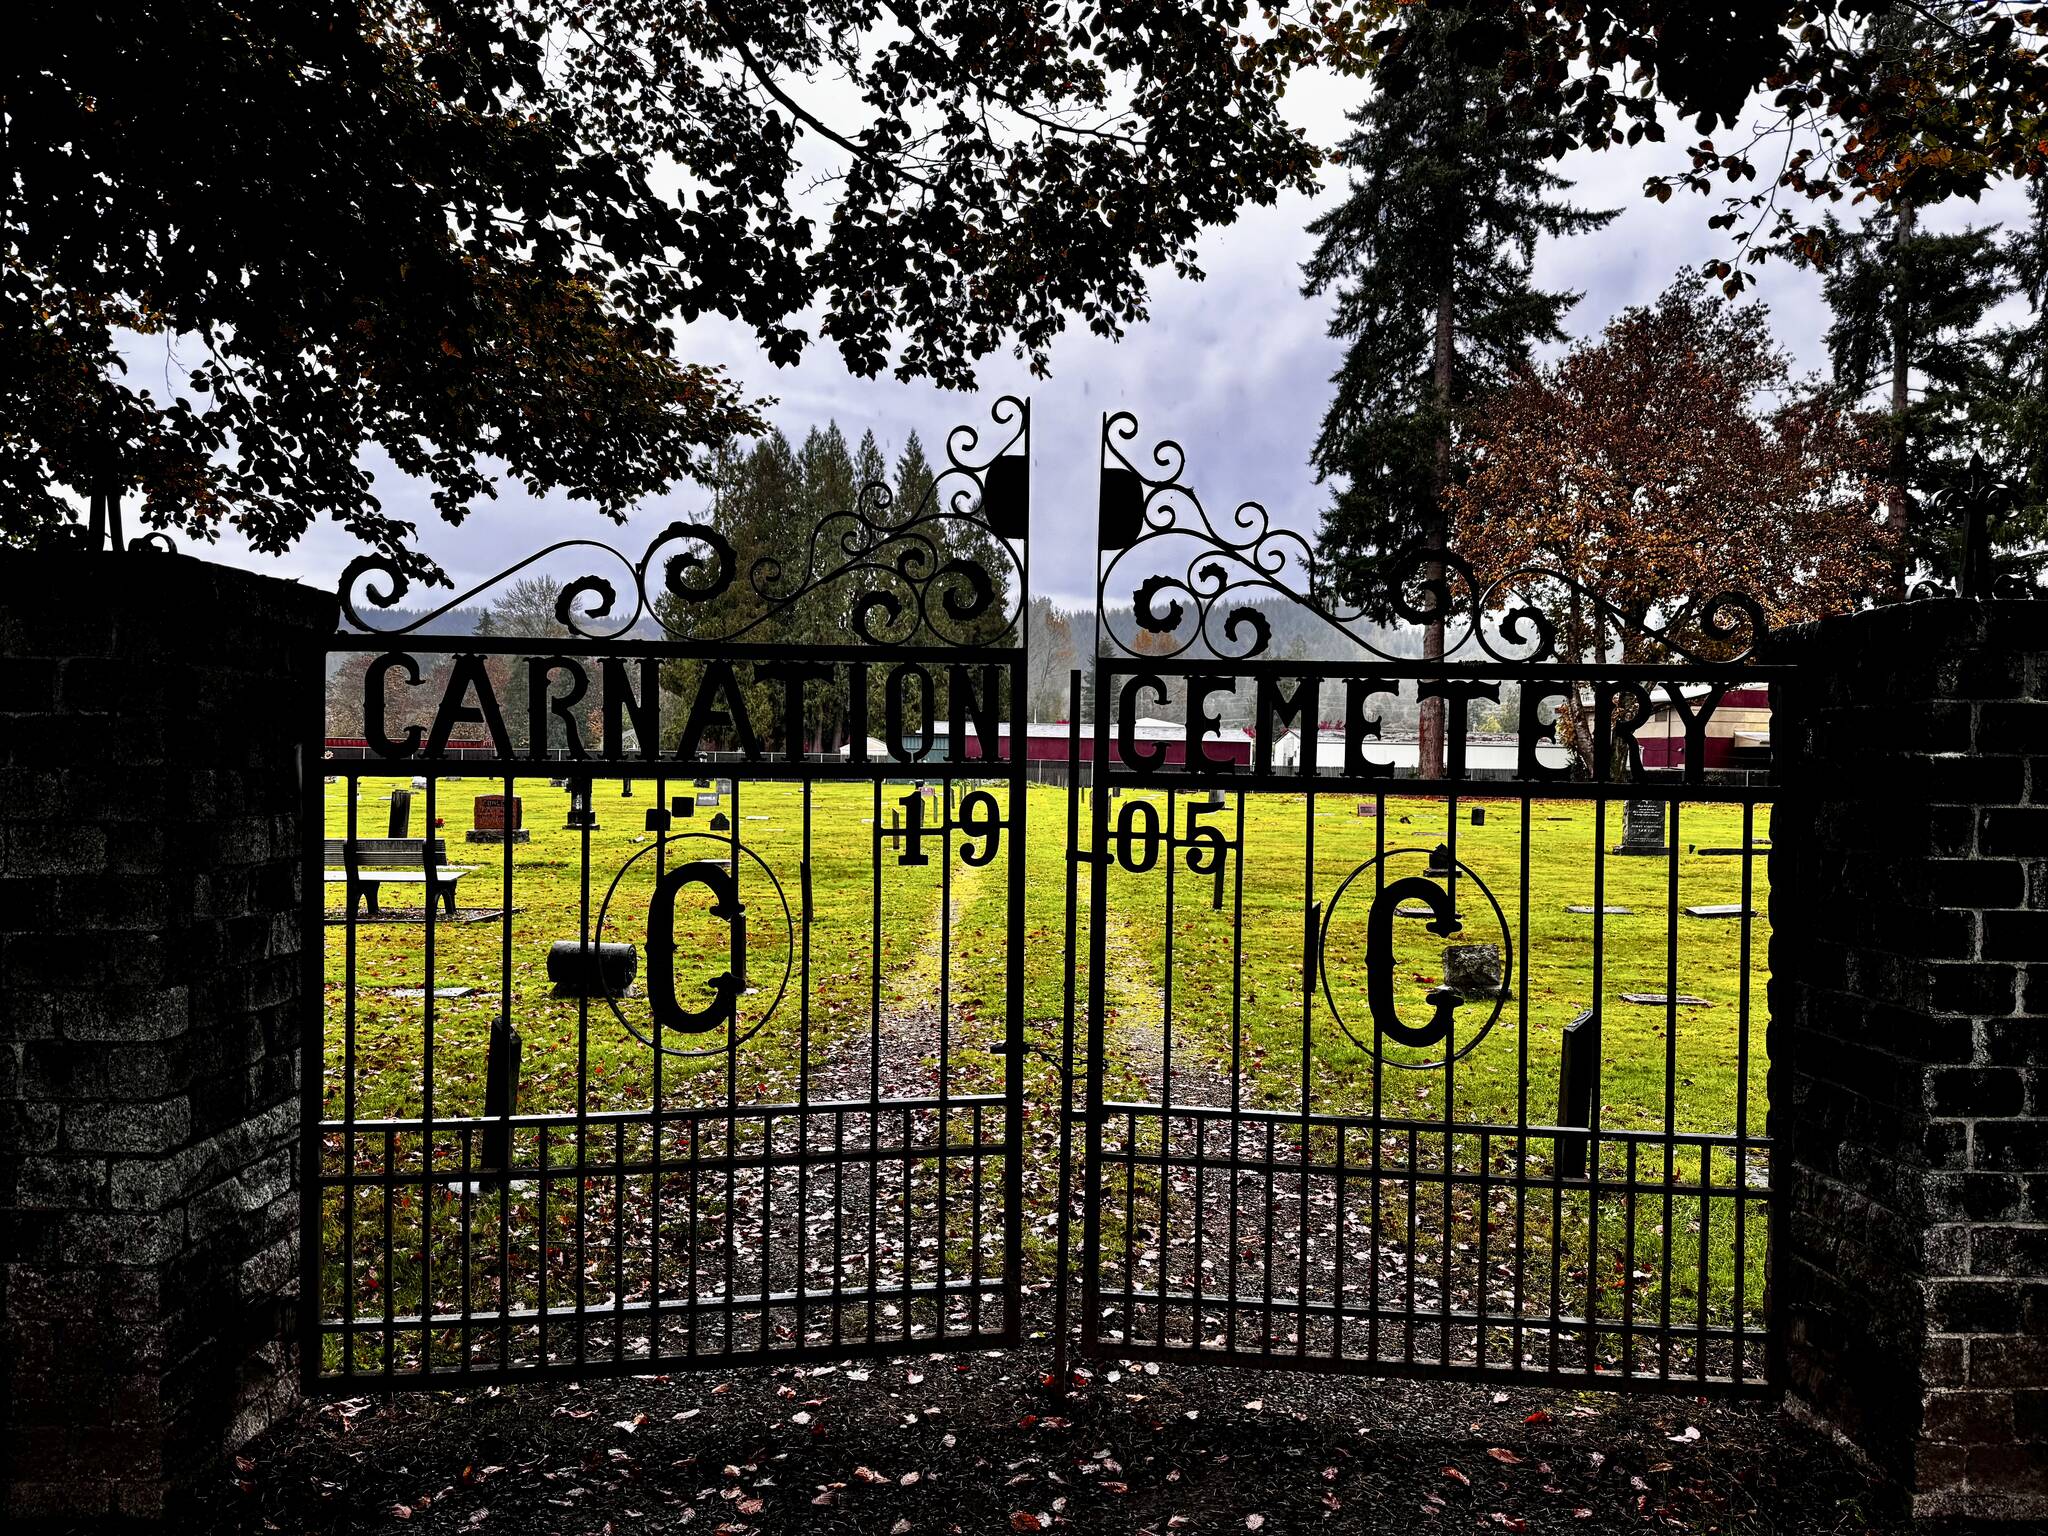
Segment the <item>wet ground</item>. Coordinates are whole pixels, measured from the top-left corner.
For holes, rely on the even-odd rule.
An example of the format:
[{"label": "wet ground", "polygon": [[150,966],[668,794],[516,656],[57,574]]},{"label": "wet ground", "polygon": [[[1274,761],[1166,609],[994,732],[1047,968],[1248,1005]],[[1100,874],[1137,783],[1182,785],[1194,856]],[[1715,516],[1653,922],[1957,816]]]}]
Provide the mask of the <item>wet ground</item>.
[{"label": "wet ground", "polygon": [[1012,1353],[783,1366],[316,1403],[206,1477],[200,1523],[221,1531],[664,1532],[733,1536],[796,1530],[897,1535],[1007,1532],[1488,1531],[1904,1532],[1915,1527],[1826,1440],[1765,1405],[1723,1401],[1098,1362],[1063,1399],[1043,1385],[1043,1345]]}]

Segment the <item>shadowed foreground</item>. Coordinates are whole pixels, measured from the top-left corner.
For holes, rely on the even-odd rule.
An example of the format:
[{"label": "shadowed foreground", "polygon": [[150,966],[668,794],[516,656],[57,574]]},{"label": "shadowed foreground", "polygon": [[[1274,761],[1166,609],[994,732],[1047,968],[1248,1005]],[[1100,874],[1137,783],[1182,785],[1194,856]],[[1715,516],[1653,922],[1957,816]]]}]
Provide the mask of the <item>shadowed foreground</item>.
[{"label": "shadowed foreground", "polygon": [[343,1400],[309,1407],[209,1479],[205,1523],[227,1531],[725,1532],[964,1533],[1045,1530],[1187,1532],[1338,1530],[1906,1532],[1910,1522],[1820,1435],[1756,1404],[1174,1368],[1104,1369],[1060,1406],[1035,1388],[1042,1352],[976,1355],[522,1387],[470,1394]]}]

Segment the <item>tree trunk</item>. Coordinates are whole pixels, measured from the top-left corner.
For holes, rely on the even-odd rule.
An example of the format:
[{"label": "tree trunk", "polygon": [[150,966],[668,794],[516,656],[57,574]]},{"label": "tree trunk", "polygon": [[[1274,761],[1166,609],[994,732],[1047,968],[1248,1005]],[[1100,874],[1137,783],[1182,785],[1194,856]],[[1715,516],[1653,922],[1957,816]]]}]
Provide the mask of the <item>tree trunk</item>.
[{"label": "tree trunk", "polygon": [[[1447,273],[1438,297],[1434,343],[1433,378],[1437,431],[1426,542],[1431,548],[1442,549],[1449,543],[1445,499],[1451,471],[1451,433],[1450,416],[1454,354],[1454,293]],[[1418,726],[1418,776],[1430,780],[1443,778],[1445,758],[1445,700],[1431,697],[1420,702]],[[1446,624],[1443,617],[1436,617],[1425,628],[1423,654],[1426,660],[1439,661],[1445,654]],[[1440,561],[1430,561],[1425,573],[1433,580],[1443,580],[1446,569]]]},{"label": "tree trunk", "polygon": [[1904,599],[1911,571],[1911,558],[1907,544],[1911,518],[1906,422],[1910,402],[1909,379],[1913,338],[1909,333],[1909,307],[1906,296],[1898,290],[1901,250],[1914,236],[1916,211],[1909,202],[1900,209],[1894,243],[1893,266],[1895,283],[1891,327],[1892,376],[1890,393],[1891,435],[1888,477],[1886,526],[1893,543],[1892,599]]}]

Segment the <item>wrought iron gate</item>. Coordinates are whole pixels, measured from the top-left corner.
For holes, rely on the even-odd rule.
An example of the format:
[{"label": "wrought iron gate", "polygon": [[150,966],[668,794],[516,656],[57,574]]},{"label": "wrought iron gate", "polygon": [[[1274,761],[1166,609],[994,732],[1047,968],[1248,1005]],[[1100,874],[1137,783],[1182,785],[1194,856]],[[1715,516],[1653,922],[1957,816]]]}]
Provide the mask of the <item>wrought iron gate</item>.
[{"label": "wrought iron gate", "polygon": [[[1096,657],[1085,703],[1077,673],[1071,734],[1069,948],[1084,994],[1066,1018],[1080,1101],[1064,1119],[1081,1146],[1080,1348],[1089,1355],[1473,1378],[1546,1378],[1596,1386],[1768,1391],[1779,1377],[1768,1303],[1770,1233],[1777,1219],[1762,1031],[1767,784],[1737,767],[1706,768],[1746,693],[1767,688],[1774,669],[1755,660],[1764,618],[1745,598],[1713,597],[1660,630],[1617,613],[1547,569],[1486,570],[1434,551],[1387,600],[1395,629],[1327,602],[1313,552],[1251,502],[1214,521],[1182,478],[1183,450],[1162,441],[1142,469],[1126,451],[1137,423],[1121,415],[1104,422]],[[1380,721],[1429,697],[1445,701],[1445,778],[1398,773]],[[1474,715],[1506,707],[1504,742],[1482,740]],[[1420,655],[1432,620],[1447,624],[1440,660]]]},{"label": "wrought iron gate", "polygon": [[896,509],[877,485],[776,547],[745,548],[720,521],[671,524],[637,562],[595,544],[623,568],[630,603],[600,575],[569,582],[541,623],[469,632],[462,614],[537,562],[590,541],[560,543],[421,616],[395,611],[407,582],[388,562],[357,560],[342,583],[349,632],[332,647],[363,716],[308,789],[329,838],[310,888],[324,891],[325,988],[306,1025],[305,1373],[326,1386],[634,1372],[701,1364],[1004,1345],[1019,1338],[1022,924],[1029,407],[1008,397],[995,405],[993,447],[958,427],[929,499]]}]

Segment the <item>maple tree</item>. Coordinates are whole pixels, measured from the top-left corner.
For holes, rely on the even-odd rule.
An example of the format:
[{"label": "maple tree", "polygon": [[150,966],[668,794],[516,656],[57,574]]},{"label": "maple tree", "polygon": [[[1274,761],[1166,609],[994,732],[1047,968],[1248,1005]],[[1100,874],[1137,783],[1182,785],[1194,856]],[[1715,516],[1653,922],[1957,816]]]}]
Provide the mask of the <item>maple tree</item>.
[{"label": "maple tree", "polygon": [[[1670,127],[1688,125],[1699,137],[1683,142],[1687,167],[1646,178],[1647,193],[1666,201],[1679,189],[1722,197],[1710,224],[1728,234],[1733,249],[1701,264],[1732,296],[1754,277],[1748,268],[1777,255],[1824,261],[1827,231],[1805,209],[1855,199],[1927,208],[1957,197],[1974,200],[1998,177],[2032,177],[2048,169],[2048,142],[2039,129],[2048,112],[2048,8],[2012,0],[1782,0],[1733,5],[1717,0],[1460,0],[1433,8],[1451,19],[1456,47],[1467,60],[1500,70],[1505,89],[1499,111],[1539,134],[1553,154],[1666,141]],[[1420,88],[1420,73],[1406,57],[1408,33],[1396,22],[1373,36],[1373,75],[1382,91],[1400,94]]]},{"label": "maple tree", "polygon": [[1883,450],[1861,434],[1855,412],[1829,391],[1793,377],[1761,304],[1736,304],[1686,277],[1650,305],[1627,310],[1552,365],[1527,369],[1493,400],[1473,436],[1474,471],[1450,493],[1455,543],[1482,585],[1512,576],[1507,591],[1533,602],[1557,628],[1559,654],[1566,659],[1656,659],[1642,630],[1652,627],[1709,657],[1751,637],[1717,635],[1707,605],[1723,591],[1753,598],[1772,626],[1852,609],[1886,581],[1890,549],[1879,511]]},{"label": "maple tree", "polygon": [[620,516],[636,499],[708,470],[716,447],[760,428],[758,407],[727,374],[679,356],[681,323],[719,314],[753,331],[770,362],[793,363],[818,334],[854,371],[971,385],[977,359],[1012,348],[1039,370],[1070,315],[1109,336],[1146,313],[1148,268],[1197,275],[1195,239],[1248,204],[1311,187],[1318,153],[1281,115],[1281,94],[1296,67],[1358,46],[1321,5],[1112,0],[1049,9],[993,0],[250,0],[30,1],[1,52],[0,537],[19,544],[66,536],[86,499],[202,541],[233,525],[260,551],[286,549],[318,518],[336,521],[415,577],[442,578],[377,496],[368,448],[428,487],[440,517],[458,522],[504,478]]}]

